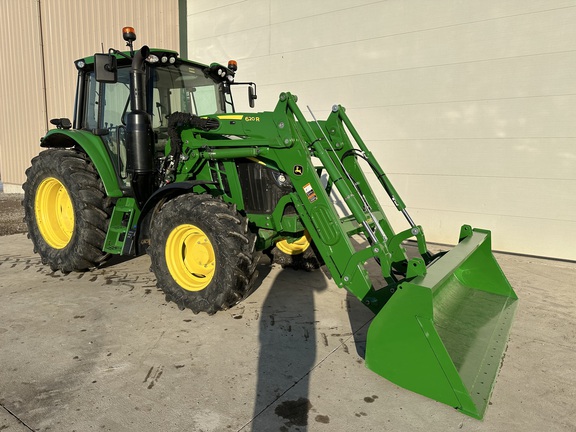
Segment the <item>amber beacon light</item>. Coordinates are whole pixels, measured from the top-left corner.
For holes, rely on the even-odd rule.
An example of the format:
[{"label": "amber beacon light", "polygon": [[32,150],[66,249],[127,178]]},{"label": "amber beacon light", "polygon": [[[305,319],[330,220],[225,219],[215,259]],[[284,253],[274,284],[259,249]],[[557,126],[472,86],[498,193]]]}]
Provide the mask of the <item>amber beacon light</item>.
[{"label": "amber beacon light", "polygon": [[126,26],[128,27],[123,27],[122,31],[124,40],[128,42],[132,42],[136,40],[136,36],[134,27],[130,27]]}]

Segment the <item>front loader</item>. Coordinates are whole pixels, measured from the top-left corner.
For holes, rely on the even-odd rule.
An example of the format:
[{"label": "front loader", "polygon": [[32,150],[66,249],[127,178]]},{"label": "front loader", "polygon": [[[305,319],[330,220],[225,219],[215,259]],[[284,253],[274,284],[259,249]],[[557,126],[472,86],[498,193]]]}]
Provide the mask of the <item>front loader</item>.
[{"label": "front loader", "polygon": [[[137,255],[148,252],[159,288],[180,308],[211,314],[234,306],[253,291],[261,252],[271,253],[277,262],[311,269],[324,264],[337,286],[348,290],[376,314],[367,333],[366,366],[396,384],[452,406],[473,417],[482,419],[505,351],[517,298],[492,254],[489,231],[462,226],[455,248],[435,255],[428,251],[423,229],[410,218],[406,206],[340,105],[335,105],[327,119],[308,121],[298,106],[296,96],[283,92],[272,112],[235,113],[231,88],[248,85],[250,106],[256,98],[255,83],[234,83],[236,63],[204,65],[182,59],[174,51],[132,47],[135,36],[132,28],[123,29],[129,52],[114,50],[76,61],[78,80],[74,119],[53,119],[55,127],[40,142],[47,149],[34,158],[26,176],[24,205],[30,237],[44,264],[64,273],[98,267],[112,255]],[[397,233],[388,221],[373,187],[381,188],[407,220],[407,228]],[[367,262],[376,262],[385,286],[377,285],[367,269]],[[404,245],[409,240],[416,242],[418,256],[409,258]],[[375,185],[367,181],[366,166],[376,177]],[[336,211],[335,198],[345,213]]]}]

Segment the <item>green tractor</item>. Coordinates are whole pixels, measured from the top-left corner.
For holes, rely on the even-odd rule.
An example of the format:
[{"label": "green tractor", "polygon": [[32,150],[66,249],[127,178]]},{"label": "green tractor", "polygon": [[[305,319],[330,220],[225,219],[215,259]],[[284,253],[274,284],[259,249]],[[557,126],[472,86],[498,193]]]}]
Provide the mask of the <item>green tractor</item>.
[{"label": "green tractor", "polygon": [[[340,105],[335,105],[327,119],[308,121],[298,107],[296,95],[282,93],[273,112],[235,113],[231,88],[247,85],[250,107],[254,107],[256,84],[235,82],[236,63],[204,65],[180,58],[176,52],[145,47],[133,51],[134,29],[123,29],[129,52],[114,50],[77,60],[78,79],[73,122],[64,118],[51,120],[55,127],[40,140],[45,150],[32,160],[24,187],[24,204],[29,235],[43,263],[64,273],[99,267],[112,255],[136,256],[148,252],[159,288],[180,308],[211,314],[234,306],[252,292],[262,251],[272,254],[276,263],[310,269],[324,265],[338,287],[345,288],[376,314],[368,332],[366,365],[392,382],[452,406],[475,418],[483,418],[505,349],[517,298],[492,254],[489,231],[462,226],[457,246],[447,252],[432,254],[428,250],[422,227],[414,223],[402,200]],[[364,172],[370,170],[395,206],[406,218],[407,228],[398,233],[392,228]],[[375,286],[365,264],[376,262],[386,286]],[[407,239],[417,244],[418,256],[409,258],[405,248]],[[345,214],[336,210],[335,196]]]}]

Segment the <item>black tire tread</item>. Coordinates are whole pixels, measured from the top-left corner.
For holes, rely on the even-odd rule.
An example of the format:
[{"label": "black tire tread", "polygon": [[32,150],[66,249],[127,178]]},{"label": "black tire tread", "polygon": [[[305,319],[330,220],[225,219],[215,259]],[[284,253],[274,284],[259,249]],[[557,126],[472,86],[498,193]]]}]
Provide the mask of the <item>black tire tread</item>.
[{"label": "black tire tread", "polygon": [[[174,302],[181,309],[190,309],[195,313],[205,312],[211,315],[221,310],[226,310],[238,303],[250,292],[257,275],[256,268],[261,254],[254,249],[256,236],[248,230],[247,220],[237,212],[235,207],[209,195],[184,194],[166,202],[157,214],[153,223],[151,242],[148,252],[152,262],[152,271],[156,274],[158,287],[165,293],[166,300]],[[184,223],[191,223],[197,225],[206,233],[217,250],[217,266],[213,279],[207,287],[200,291],[188,291],[179,286],[169,273],[164,256],[165,242],[170,231],[177,226]]]},{"label": "black tire tread", "polygon": [[[25,194],[23,204],[25,211],[25,221],[28,227],[28,237],[34,242],[34,251],[40,255],[43,263],[49,265],[53,271],[59,270],[65,273],[73,271],[82,271],[102,264],[109,255],[102,251],[113,205],[112,200],[107,196],[102,182],[93,164],[83,152],[73,149],[47,149],[32,159],[31,167],[26,170],[27,179],[23,186]],[[36,224],[34,206],[36,190],[40,182],[47,177],[53,177],[62,182],[69,192],[73,204],[75,220],[74,232],[69,244],[62,249],[54,249],[45,242]]]},{"label": "black tire tread", "polygon": [[297,255],[293,255],[287,254],[279,249],[278,247],[274,246],[269,253],[272,263],[281,265],[282,268],[290,268],[296,270],[314,271],[318,269],[323,265],[322,261],[318,259],[318,255],[315,253],[313,245],[302,253]]}]

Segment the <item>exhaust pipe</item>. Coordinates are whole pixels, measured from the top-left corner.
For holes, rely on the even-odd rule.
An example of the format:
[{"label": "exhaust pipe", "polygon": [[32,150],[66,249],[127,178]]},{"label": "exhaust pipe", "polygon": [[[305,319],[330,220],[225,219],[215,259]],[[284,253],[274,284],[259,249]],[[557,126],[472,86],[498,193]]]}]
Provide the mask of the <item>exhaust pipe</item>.
[{"label": "exhaust pipe", "polygon": [[131,179],[132,191],[140,209],[154,191],[154,163],[153,140],[150,119],[145,107],[145,78],[144,61],[149,55],[150,51],[148,46],[143,46],[133,57],[130,76],[131,94],[130,98],[131,110],[127,115],[126,123],[127,157],[127,171]]}]

